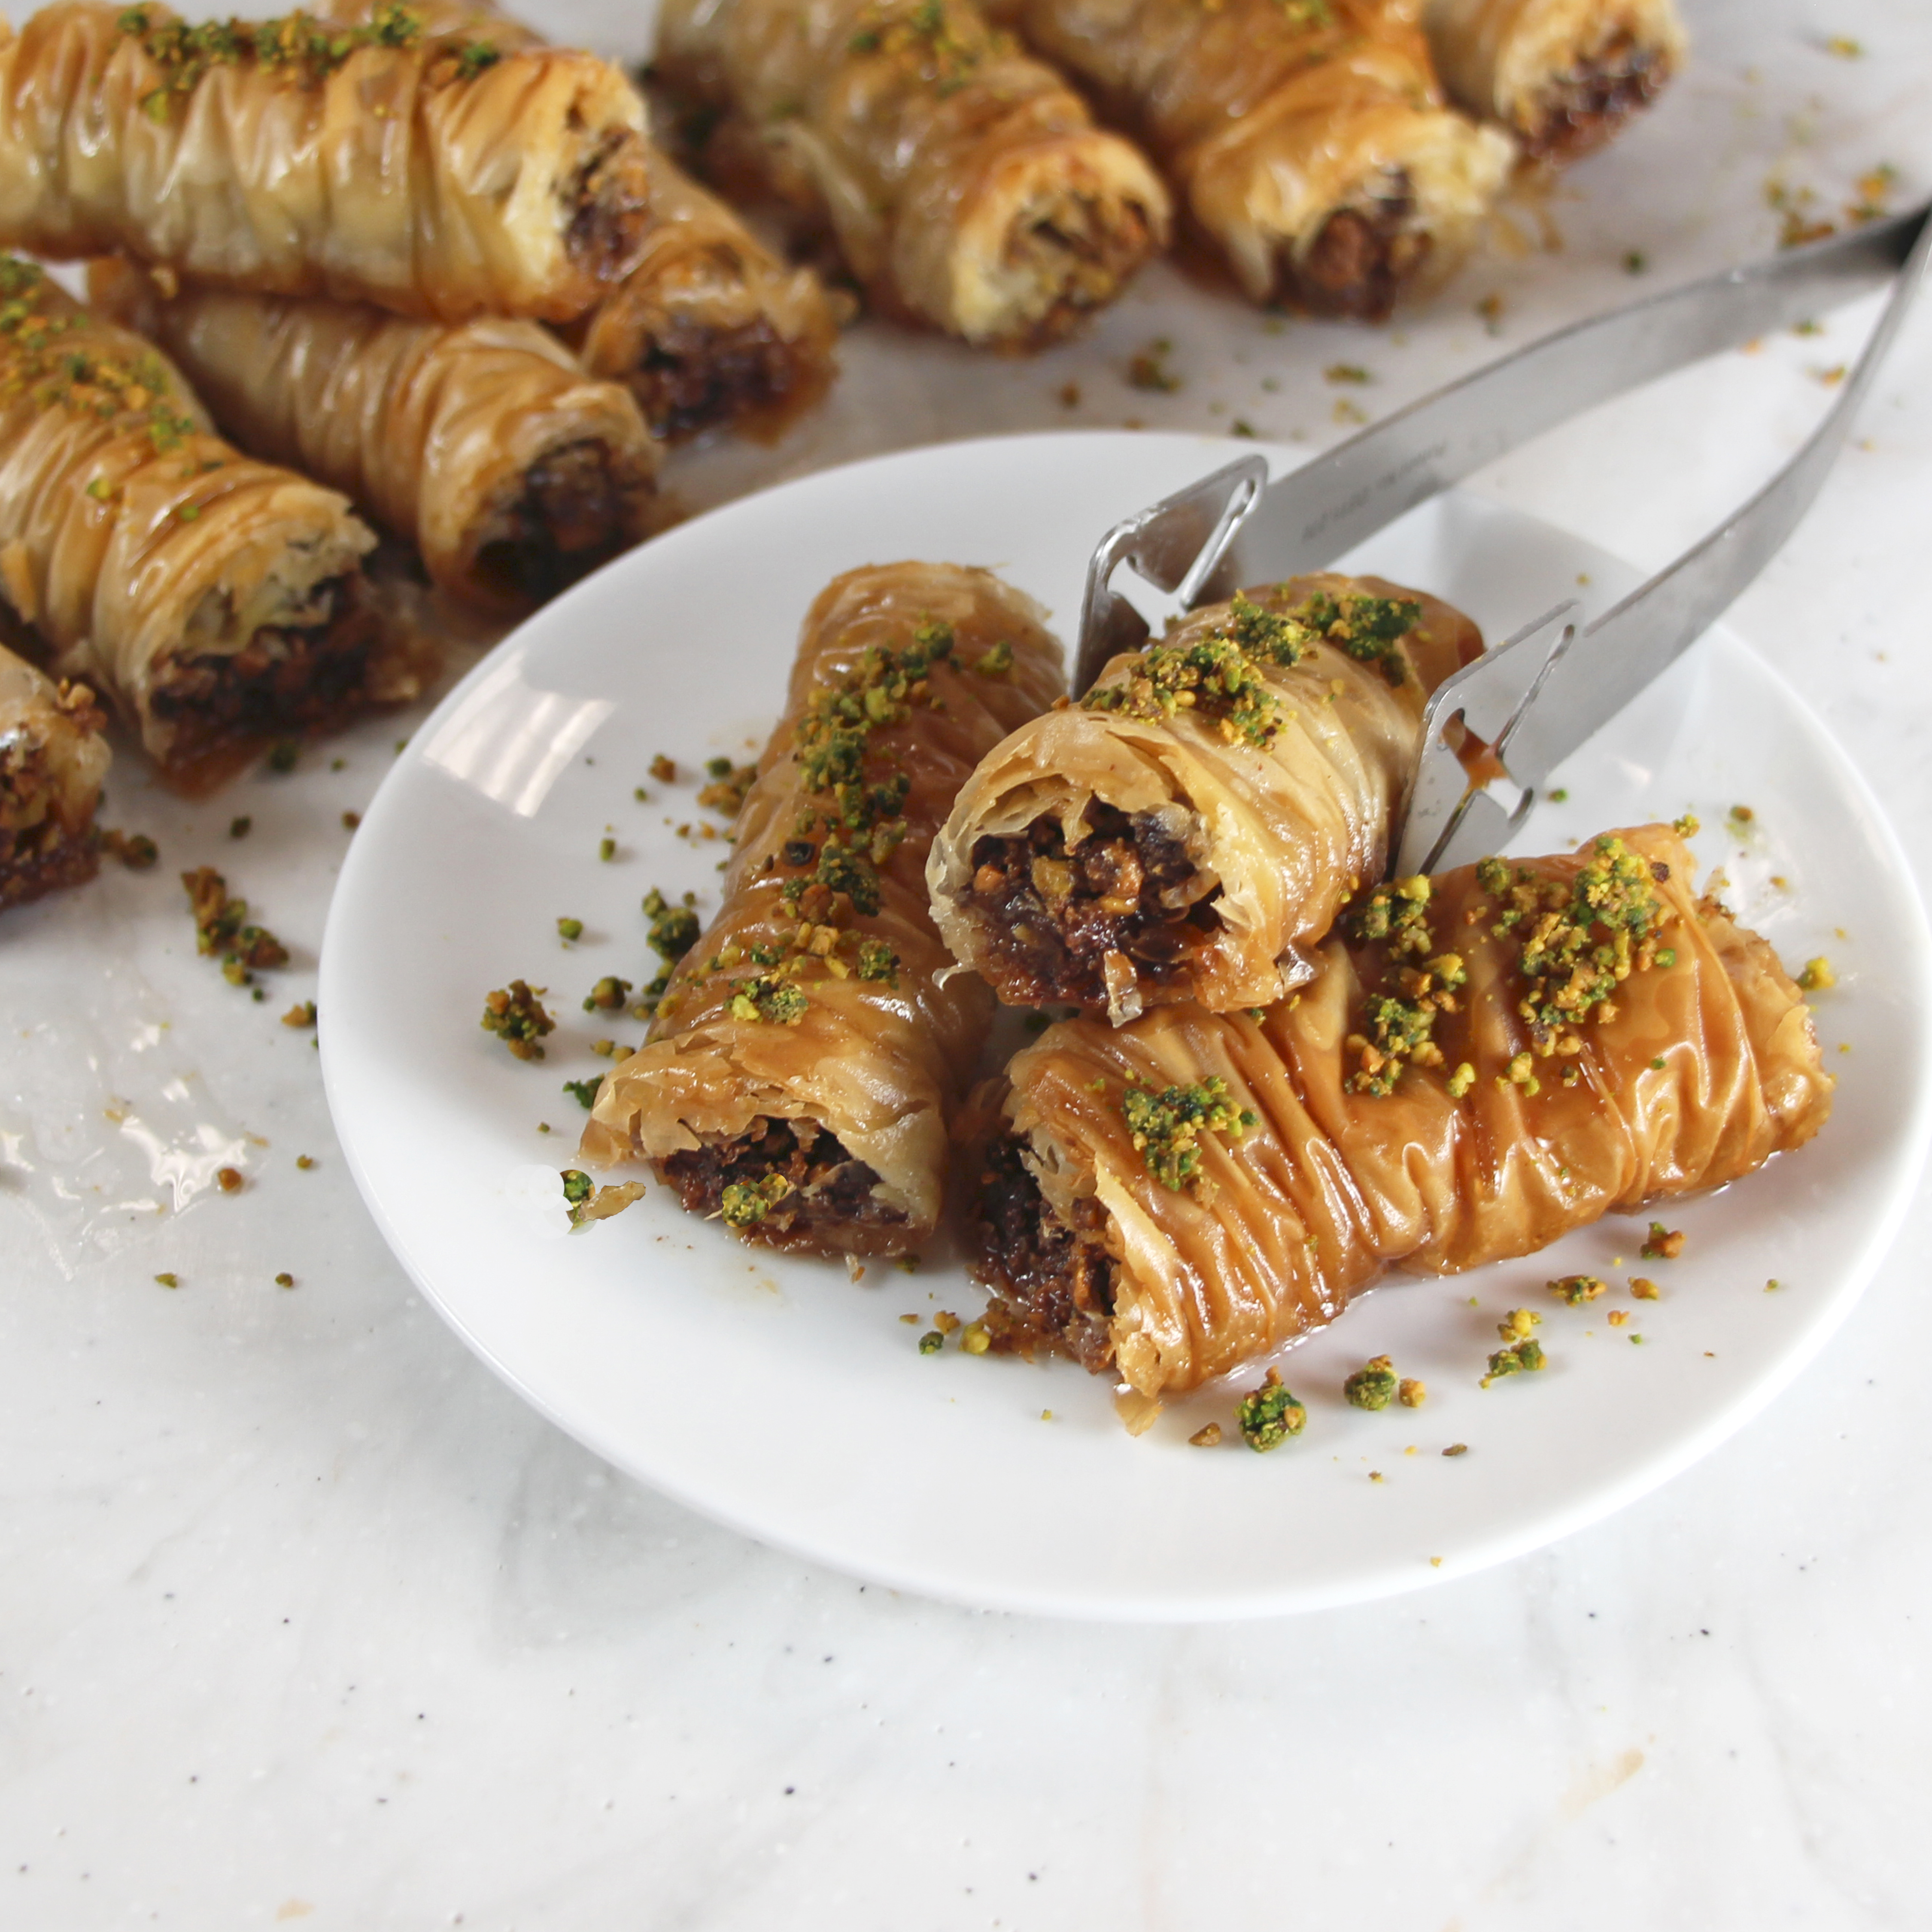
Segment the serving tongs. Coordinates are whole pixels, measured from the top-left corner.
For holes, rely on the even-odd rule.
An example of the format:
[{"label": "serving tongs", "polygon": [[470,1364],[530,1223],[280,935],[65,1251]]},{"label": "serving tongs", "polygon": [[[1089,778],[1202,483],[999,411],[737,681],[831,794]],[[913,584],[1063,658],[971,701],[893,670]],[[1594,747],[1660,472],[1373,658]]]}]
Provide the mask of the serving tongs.
[{"label": "serving tongs", "polygon": [[[1379,530],[1498,456],[1600,403],[1727,348],[1801,321],[1896,279],[1892,296],[1834,403],[1801,451],[1730,520],[1604,615],[1580,628],[1580,602],[1563,603],[1447,678],[1430,699],[1391,844],[1394,875],[1436,871],[1496,851],[1522,822],[1556,767],[1671,664],[1731,604],[1780,549],[1815,499],[1924,280],[1932,252],[1932,205],[1752,265],[1703,279],[1558,331],[1407,406],[1272,484],[1258,454],[1228,465],[1114,527],[1094,552],[1086,580],[1074,690],[1084,694],[1112,656],[1146,644],[1148,621],[1112,585],[1123,566],[1189,609],[1238,584],[1270,582],[1325,566]],[[1505,804],[1493,778],[1473,778],[1449,734],[1456,721],[1490,746],[1516,798]]]}]

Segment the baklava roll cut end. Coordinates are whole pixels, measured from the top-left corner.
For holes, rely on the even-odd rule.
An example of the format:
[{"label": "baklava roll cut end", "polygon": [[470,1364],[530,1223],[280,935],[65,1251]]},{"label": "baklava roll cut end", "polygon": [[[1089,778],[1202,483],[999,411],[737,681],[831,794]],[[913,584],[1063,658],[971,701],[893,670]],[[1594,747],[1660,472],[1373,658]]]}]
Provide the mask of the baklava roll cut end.
[{"label": "baklava roll cut end", "polygon": [[364,704],[414,696],[418,669],[386,647],[368,609],[361,560],[376,541],[341,496],[287,471],[244,457],[212,434],[194,393],[152,344],[80,308],[33,265],[0,257],[0,595],[43,643],[56,670],[110,698],[172,781],[191,790],[218,779],[265,739],[335,722]]},{"label": "baklava roll cut end", "polygon": [[648,179],[641,102],[619,70],[590,55],[532,46],[504,49],[466,30],[433,31],[420,12],[392,0],[333,10],[326,23],[298,13],[277,21],[186,23],[165,6],[61,0],[0,37],[0,242],[62,260],[122,251],[209,283],[264,292],[374,301],[400,312],[455,321],[490,313],[566,321],[584,311],[634,260],[647,214]]},{"label": "baklava roll cut end", "polygon": [[94,302],[154,338],[181,367],[227,434],[244,448],[343,490],[393,534],[417,546],[432,580],[464,602],[508,615],[540,602],[648,534],[659,451],[625,387],[586,375],[572,353],[538,323],[486,319],[454,326],[404,319],[368,304],[254,295],[189,286],[170,298],[140,270],[110,262],[89,270]]},{"label": "baklava roll cut end", "polygon": [[648,1160],[694,1212],[718,1216],[747,1240],[813,1253],[896,1254],[919,1245],[938,1223],[952,1117],[980,1052],[993,1004],[983,984],[954,968],[927,914],[923,869],[930,842],[960,787],[986,751],[1062,689],[1061,653],[1034,602],[982,570],[910,562],[848,572],[820,596],[805,621],[787,705],[740,814],[721,912],[672,974],[646,1045],[604,1080],[582,1148],[592,1166]]},{"label": "baklava roll cut end", "polygon": [[656,435],[678,440],[724,425],[759,438],[774,436],[824,395],[836,373],[837,324],[825,290],[810,269],[787,266],[731,211],[654,149],[651,158],[650,220],[640,260],[622,283],[592,310],[574,336],[588,370],[628,386]]},{"label": "baklava roll cut end", "polygon": [[1430,692],[1482,648],[1475,626],[1446,604],[1377,579],[1320,573],[1258,589],[1195,614],[1148,651],[1116,658],[1084,700],[1024,725],[974,773],[934,846],[928,874],[935,920],[950,946],[1011,1005],[1070,1004],[1123,1022],[1156,1005],[1193,1000],[1216,1011],[1269,1004],[1308,973],[1302,950],[1324,936],[1342,904],[1385,864],[1390,826]]},{"label": "baklava roll cut end", "polygon": [[1360,900],[1308,988],[1256,1017],[1166,1008],[1118,1030],[1082,1018],[1056,1026],[1014,1060],[1004,1095],[983,1104],[974,1165],[978,1264],[994,1294],[987,1323],[998,1347],[1061,1353],[1117,1376],[1141,1402],[1196,1388],[1328,1321],[1388,1268],[1445,1274],[1533,1252],[1607,1213],[1734,1181],[1814,1135],[1828,1115],[1831,1090],[1806,1007],[1768,946],[1691,887],[1692,855],[1666,826],[1604,836],[1569,856],[1482,865],[1383,889]]},{"label": "baklava roll cut end", "polygon": [[1610,140],[1630,118],[1649,104],[1682,64],[1688,39],[1674,0],[1430,0],[1424,18],[1438,70],[1450,94],[1468,111],[1509,128],[1529,159],[1560,165],[1576,159]]},{"label": "baklava roll cut end", "polygon": [[1109,115],[1143,136],[1180,190],[1193,225],[1216,244],[1252,300],[1292,304],[1318,314],[1381,320],[1410,285],[1439,278],[1461,257],[1507,176],[1515,152],[1509,137],[1447,110],[1412,5],[1400,0],[1012,0],[1009,9],[1036,48],[1084,80]]},{"label": "baklava roll cut end", "polygon": [[1024,348],[1056,340],[1114,297],[1148,256],[1166,244],[1171,219],[1168,195],[1148,160],[1126,141],[1096,128],[1084,104],[1052,68],[1023,53],[968,0],[839,0],[803,10],[783,0],[670,0],[661,20],[658,72],[670,86],[724,113],[706,152],[721,173],[751,179],[834,236],[849,267],[880,308],[980,344]]},{"label": "baklava roll cut end", "polygon": [[54,682],[24,660],[0,646],[0,910],[87,880],[98,870],[100,842],[93,818],[111,756],[102,733],[106,720],[87,687]]}]

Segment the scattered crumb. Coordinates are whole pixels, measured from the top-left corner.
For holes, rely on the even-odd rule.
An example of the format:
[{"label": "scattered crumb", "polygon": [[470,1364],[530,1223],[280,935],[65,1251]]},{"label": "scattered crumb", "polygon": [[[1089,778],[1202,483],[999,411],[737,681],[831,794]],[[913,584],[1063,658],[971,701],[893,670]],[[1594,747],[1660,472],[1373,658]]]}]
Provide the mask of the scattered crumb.
[{"label": "scattered crumb", "polygon": [[1070,381],[1061,386],[1058,392],[1058,398],[1062,406],[1069,409],[1078,408],[1082,402],[1082,392],[1078,382]]},{"label": "scattered crumb", "polygon": [[292,1028],[304,1028],[316,1026],[317,1021],[317,1008],[314,1000],[297,1002],[281,1016],[281,1024]]},{"label": "scattered crumb", "polygon": [[[1398,1389],[1398,1400],[1402,1406],[1412,1408],[1419,1408],[1426,1402],[1427,1394],[1426,1384],[1419,1378],[1406,1378],[1400,1381]],[[1414,1453],[1412,1449],[1407,1453]]]},{"label": "scattered crumb", "polygon": [[1653,1221],[1648,1224],[1648,1234],[1639,1253],[1646,1260],[1676,1259],[1682,1254],[1687,1238],[1682,1231],[1666,1230],[1661,1222]]},{"label": "scattered crumb", "polygon": [[661,783],[668,784],[677,782],[677,768],[674,761],[666,754],[660,753],[653,757],[648,768],[649,775]]},{"label": "scattered crumb", "polygon": [[180,1285],[178,1276],[171,1271],[156,1274],[153,1277],[154,1282],[168,1289],[176,1289]]},{"label": "scattered crumb", "polygon": [[1138,390],[1166,393],[1178,392],[1182,386],[1183,378],[1168,367],[1168,359],[1174,352],[1172,341],[1165,338],[1153,340],[1145,350],[1134,355],[1128,365],[1126,380],[1130,386]]},{"label": "scattered crumb", "polygon": [[976,1321],[967,1324],[961,1334],[960,1345],[962,1351],[970,1354],[980,1355],[986,1353],[991,1347],[991,1337],[982,1322]]},{"label": "scattered crumb", "polygon": [[341,824],[344,830],[352,832],[359,828],[362,820],[360,813],[346,809],[341,814]]},{"label": "scattered crumb", "polygon": [[317,1164],[314,1158],[305,1154],[297,1156],[295,1163],[298,1168],[303,1171],[312,1170]]},{"label": "scattered crumb", "polygon": [[1619,1309],[1610,1311],[1607,1316],[1608,1322],[1613,1327],[1622,1327],[1629,1319],[1629,1311]]},{"label": "scattered crumb", "polygon": [[229,836],[231,839],[238,840],[248,836],[252,828],[252,817],[243,814],[232,819],[229,828]]},{"label": "scattered crumb", "polygon": [[1810,992],[1830,989],[1837,984],[1837,975],[1828,957],[1820,956],[1808,961],[1796,982],[1802,991]]},{"label": "scattered crumb", "polygon": [[244,1184],[242,1174],[236,1169],[229,1166],[217,1169],[215,1178],[219,1189],[224,1192],[232,1193],[240,1190]]},{"label": "scattered crumb", "polygon": [[1324,380],[1333,384],[1366,385],[1373,380],[1370,372],[1365,368],[1358,365],[1337,363],[1328,366],[1324,370]]},{"label": "scattered crumb", "polygon": [[1781,1285],[1776,1277],[1767,1280],[1765,1285],[1765,1292],[1768,1293],[1778,1291]]},{"label": "scattered crumb", "polygon": [[922,1318],[916,1312],[902,1314],[898,1319],[903,1324],[911,1325],[916,1325]]},{"label": "scattered crumb", "polygon": [[959,1316],[950,1311],[941,1310],[932,1317],[934,1325],[944,1334],[952,1334],[962,1326]]},{"label": "scattered crumb", "polygon": [[1191,1446],[1207,1447],[1217,1446],[1222,1440],[1222,1432],[1219,1422],[1210,1422],[1189,1437],[1188,1440]]},{"label": "scattered crumb", "polygon": [[1372,1470],[1369,1474],[1369,1480],[1372,1483],[1381,1484],[1384,1483],[1385,1479],[1382,1472]]},{"label": "scattered crumb", "polygon": [[284,1289],[292,1289],[296,1285],[295,1279],[292,1274],[284,1271],[278,1274],[274,1277],[275,1285]]},{"label": "scattered crumb", "polygon": [[1630,250],[1623,255],[1622,265],[1625,272],[1634,276],[1644,274],[1648,267],[1648,257],[1642,250]]},{"label": "scattered crumb", "polygon": [[1630,1292],[1634,1298],[1654,1301],[1659,1299],[1659,1290],[1654,1282],[1646,1277],[1634,1277],[1629,1283]]},{"label": "scattered crumb", "polygon": [[1456,1443],[1448,1446],[1442,1451],[1442,1456],[1446,1458],[1458,1457],[1468,1453],[1468,1444],[1462,1443]]}]

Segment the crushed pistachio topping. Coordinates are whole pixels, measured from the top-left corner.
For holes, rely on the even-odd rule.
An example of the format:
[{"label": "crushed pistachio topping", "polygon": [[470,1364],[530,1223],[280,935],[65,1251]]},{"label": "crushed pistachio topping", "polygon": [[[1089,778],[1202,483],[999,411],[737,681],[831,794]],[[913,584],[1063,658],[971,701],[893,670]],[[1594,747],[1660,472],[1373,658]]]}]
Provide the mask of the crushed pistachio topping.
[{"label": "crushed pistachio topping", "polygon": [[1374,664],[1391,686],[1400,686],[1407,674],[1400,649],[1402,639],[1415,629],[1421,620],[1421,605],[1415,600],[1378,598],[1365,595],[1349,595],[1339,600],[1324,592],[1317,592],[1301,608],[1298,617],[1327,640],[1357,661]]},{"label": "crushed pistachio topping", "polygon": [[1006,676],[1011,672],[1015,661],[1013,647],[1010,641],[1004,639],[998,641],[975,662],[973,668],[977,675],[988,679]]},{"label": "crushed pistachio topping", "polygon": [[196,424],[176,406],[172,376],[158,356],[141,354],[126,361],[73,346],[72,337],[90,323],[84,312],[49,313],[48,302],[56,288],[38,266],[10,255],[0,255],[0,400],[26,394],[40,409],[58,408],[105,422],[121,422],[130,430],[144,430],[156,454],[170,454],[196,432]]},{"label": "crushed pistachio topping", "polygon": [[933,1354],[940,1352],[944,1346],[944,1337],[937,1329],[926,1331],[920,1337],[917,1346],[919,1352],[923,1354]]},{"label": "crushed pistachio topping", "polygon": [[1400,1384],[1389,1356],[1376,1356],[1346,1378],[1343,1385],[1343,1396],[1350,1406],[1369,1411],[1384,1411],[1396,1396]]},{"label": "crushed pistachio topping", "polygon": [[[1526,984],[1517,1010],[1528,1028],[1534,1054],[1572,1056],[1582,1051],[1582,1025],[1606,1023],[1617,1016],[1616,988],[1633,973],[1675,964],[1675,951],[1659,946],[1658,938],[1674,916],[1655,889],[1670,878],[1668,866],[1643,860],[1614,836],[1596,839],[1591,858],[1567,884],[1491,857],[1479,862],[1477,881],[1497,902],[1493,936],[1514,935],[1520,943],[1518,968]],[[1534,1092],[1530,1077],[1516,1082]]]},{"label": "crushed pistachio topping", "polygon": [[[1350,1090],[1384,1097],[1394,1090],[1407,1066],[1441,1066],[1445,1058],[1432,1037],[1436,1016],[1458,1010],[1458,993],[1468,979],[1464,961],[1454,952],[1433,953],[1434,937],[1427,916],[1433,886],[1427,878],[1417,875],[1376,888],[1345,916],[1345,929],[1357,943],[1382,946],[1391,969],[1395,991],[1370,996],[1364,1002],[1362,1028],[1348,1035],[1345,1044],[1357,1064],[1346,1084]],[[1474,1079],[1467,1064],[1458,1066],[1449,1084],[1452,1097],[1460,1099]]]},{"label": "crushed pistachio topping", "polygon": [[1306,1423],[1306,1409],[1282,1382],[1277,1371],[1270,1367],[1262,1384],[1241,1399],[1236,1408],[1237,1424],[1244,1442],[1258,1454],[1270,1451],[1303,1432]]},{"label": "crushed pistachio topping", "polygon": [[1528,1337],[1541,1323],[1540,1315],[1525,1307],[1511,1310],[1498,1327],[1497,1332],[1504,1341],[1514,1341]]},{"label": "crushed pistachio topping", "polygon": [[562,1090],[573,1096],[586,1112],[594,1108],[604,1076],[598,1076],[580,1080],[563,1082]]},{"label": "crushed pistachio topping", "polygon": [[783,1175],[773,1172],[758,1181],[729,1184],[723,1190],[721,1212],[724,1220],[734,1228],[748,1228],[762,1222],[770,1211],[794,1190],[794,1184]]},{"label": "crushed pistachio topping", "polygon": [[756,763],[735,765],[730,758],[721,757],[708,760],[705,768],[709,782],[698,792],[698,804],[730,818],[736,817],[758,772]]},{"label": "crushed pistachio topping", "polygon": [[810,1006],[808,997],[799,986],[790,982],[762,974],[752,979],[732,982],[732,996],[728,1009],[732,1018],[746,1022],[794,1025],[801,1020]]},{"label": "crushed pistachio topping", "polygon": [[547,988],[531,987],[520,978],[512,980],[508,988],[493,991],[486,996],[481,1026],[502,1039],[512,1054],[524,1060],[541,1060],[545,1055],[539,1040],[554,1030],[554,1022],[540,1001]]},{"label": "crushed pistachio topping", "polygon": [[1497,1380],[1519,1373],[1540,1371],[1546,1366],[1546,1360],[1540,1345],[1533,1339],[1527,1339],[1491,1354],[1488,1359],[1488,1371],[1481,1379],[1480,1386],[1486,1388]]},{"label": "crushed pistachio topping", "polygon": [[1252,1109],[1237,1109],[1229,1102],[1226,1082],[1217,1076],[1185,1087],[1171,1087],[1158,1094],[1149,1088],[1130,1084],[1124,1091],[1120,1103],[1134,1148],[1140,1153],[1148,1171],[1166,1188],[1176,1192],[1198,1185],[1202,1160],[1201,1136],[1206,1133],[1222,1133],[1237,1140],[1258,1123],[1258,1116]]},{"label": "crushed pistachio topping", "polygon": [[1639,1252],[1645,1260],[1675,1259],[1682,1254],[1687,1238],[1682,1231],[1667,1230],[1661,1222],[1653,1221],[1648,1223],[1647,1238]]},{"label": "crushed pistachio topping", "polygon": [[1602,1279],[1583,1274],[1550,1280],[1546,1285],[1547,1291],[1572,1306],[1580,1306],[1597,1299],[1606,1292],[1607,1285]]},{"label": "crushed pistachio topping", "polygon": [[584,1011],[615,1011],[623,1008],[632,983],[615,976],[605,976],[598,980],[582,1003]]},{"label": "crushed pistachio topping", "polygon": [[254,971],[286,965],[290,956],[285,946],[268,929],[247,922],[248,902],[229,896],[223,876],[212,868],[202,867],[181,874],[196,929],[198,953],[220,958],[224,977],[236,986],[250,984]]},{"label": "crushed pistachio topping", "polygon": [[1826,990],[1837,986],[1837,975],[1828,957],[1820,956],[1808,962],[1796,982],[1801,990],[1808,992]]},{"label": "crushed pistachio topping", "polygon": [[557,932],[562,940],[567,944],[574,943],[581,938],[584,929],[584,921],[574,917],[559,917],[556,922]]},{"label": "crushed pistachio topping", "polygon": [[965,86],[983,61],[1010,45],[1010,39],[972,16],[955,15],[942,0],[917,0],[909,12],[887,17],[883,10],[874,10],[848,38],[848,52],[857,56],[881,56],[898,61],[943,98]]},{"label": "crushed pistachio topping", "polygon": [[160,856],[158,846],[152,838],[144,834],[128,834],[116,829],[104,830],[101,836],[102,849],[130,871],[144,872],[152,868],[158,863]]},{"label": "crushed pistachio topping", "polygon": [[896,988],[898,970],[901,962],[897,953],[885,942],[867,939],[860,942],[857,958],[857,974],[861,980],[886,984]]}]

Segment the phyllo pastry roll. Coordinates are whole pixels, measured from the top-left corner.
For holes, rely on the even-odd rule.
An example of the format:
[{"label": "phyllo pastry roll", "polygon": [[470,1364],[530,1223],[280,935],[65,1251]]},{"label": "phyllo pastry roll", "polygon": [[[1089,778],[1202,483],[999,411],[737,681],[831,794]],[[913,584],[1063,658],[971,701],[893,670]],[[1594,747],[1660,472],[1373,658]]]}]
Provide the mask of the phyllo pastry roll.
[{"label": "phyllo pastry roll", "polygon": [[980,343],[1020,347],[1054,340],[1118,294],[1127,277],[1166,241],[1170,209],[1166,190],[1146,158],[1124,140],[1095,128],[1084,104],[1057,74],[990,26],[972,0],[829,0],[805,8],[790,0],[666,0],[655,72],[670,88],[722,115],[706,151],[717,172],[755,183],[833,233],[847,264],[881,309]]},{"label": "phyllo pastry roll", "polygon": [[1192,1000],[1216,1011],[1269,1004],[1309,972],[1301,949],[1324,937],[1343,904],[1385,865],[1393,814],[1416,752],[1423,710],[1436,685],[1482,650],[1474,625],[1440,601],[1376,579],[1320,573],[1252,590],[1193,614],[1149,650],[1115,658],[1081,702],[1032,721],[995,749],[970,778],[934,845],[928,872],[935,920],[951,949],[1011,1004],[1066,1004],[1122,1022],[1162,1004]]},{"label": "phyllo pastry roll", "polygon": [[590,55],[536,46],[505,51],[475,35],[431,32],[410,7],[382,0],[358,16],[185,23],[166,7],[62,0],[0,40],[0,242],[62,260],[122,252],[210,284],[261,292],[371,301],[402,313],[456,321],[488,313],[566,321],[580,314],[631,266],[648,213],[642,104],[618,69]]},{"label": "phyllo pastry roll", "polygon": [[1425,23],[1439,74],[1452,97],[1468,111],[1510,130],[1530,158],[1560,164],[1577,158],[1610,140],[1628,119],[1649,104],[1683,62],[1688,40],[1674,0],[1426,0]]},{"label": "phyllo pastry roll", "polygon": [[647,534],[658,453],[632,395],[621,385],[587,376],[572,352],[539,323],[489,318],[454,326],[400,317],[369,304],[256,295],[187,285],[170,298],[142,270],[109,262],[89,272],[94,304],[159,342],[207,404],[221,430],[242,447],[342,490],[388,532],[417,546],[431,580],[466,602],[507,614],[530,608]]},{"label": "phyllo pastry roll", "polygon": [[1807,1008],[1768,945],[1692,888],[1692,855],[1669,828],[1655,826],[1597,839],[1572,856],[1474,866],[1365,895],[1300,994],[1252,1017],[1168,1007],[1118,1030],[1079,1019],[1055,1027],[1015,1059],[976,1161],[977,1236],[998,1346],[1058,1352],[1116,1375],[1141,1400],[1192,1388],[1329,1321],[1388,1268],[1445,1274],[1532,1252],[1608,1213],[1733,1181],[1814,1136],[1828,1114],[1830,1090]]},{"label": "phyllo pastry roll", "polygon": [[286,470],[246,458],[214,435],[193,392],[151,344],[81,309],[33,265],[0,256],[0,596],[46,647],[56,671],[109,696],[172,778],[190,790],[218,778],[264,739],[334,721],[367,704],[414,695],[414,670],[385,649],[368,609],[361,560],[376,541],[341,496]]},{"label": "phyllo pastry roll", "polygon": [[583,1145],[592,1166],[648,1159],[692,1210],[722,1217],[746,1239],[811,1253],[896,1254],[916,1246],[934,1229],[943,1202],[950,1117],[971,1074],[993,1008],[984,985],[952,967],[926,912],[926,852],[959,785],[986,750],[1061,688],[1060,652],[1033,601],[982,570],[912,562],[848,572],[822,592],[805,620],[787,706],[740,814],[721,911],[672,976],[646,1045],[604,1080]]},{"label": "phyllo pastry roll", "polygon": [[570,334],[592,373],[627,384],[656,435],[676,440],[725,425],[755,436],[773,435],[825,394],[836,374],[837,324],[825,290],[811,269],[788,266],[759,239],[735,213],[654,148],[651,157],[650,218],[638,266]]},{"label": "phyllo pastry roll", "polygon": [[93,819],[111,754],[101,733],[106,721],[87,687],[55,682],[24,660],[0,646],[0,910],[91,878],[98,868],[100,845]]},{"label": "phyllo pastry roll", "polygon": [[1416,16],[1414,0],[1004,0],[1002,16],[1016,20],[1033,46],[1087,82],[1106,114],[1142,137],[1174,182],[1194,224],[1222,254],[1252,300],[1288,302],[1319,315],[1382,320],[1411,283],[1440,278],[1460,259],[1507,177],[1514,154],[1509,137],[1447,109]]}]

